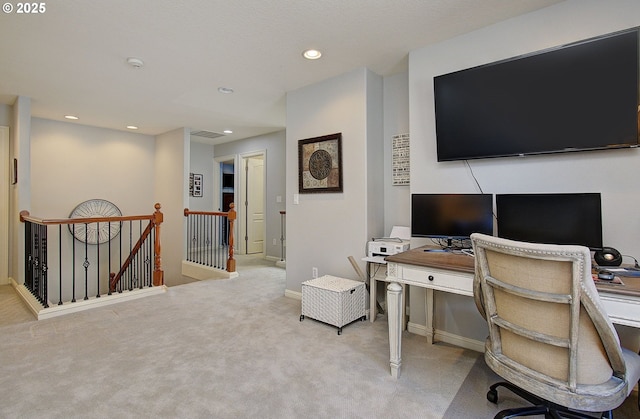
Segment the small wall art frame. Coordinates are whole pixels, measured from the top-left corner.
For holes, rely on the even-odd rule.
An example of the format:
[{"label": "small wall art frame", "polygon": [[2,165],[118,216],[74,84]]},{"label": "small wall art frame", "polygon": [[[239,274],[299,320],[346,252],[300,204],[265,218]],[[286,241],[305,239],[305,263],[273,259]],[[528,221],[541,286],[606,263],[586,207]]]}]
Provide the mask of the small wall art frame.
[{"label": "small wall art frame", "polygon": [[198,174],[190,173],[190,177],[189,186],[190,195],[194,197],[203,197],[203,188],[202,190],[203,182],[203,174]]},{"label": "small wall art frame", "polygon": [[341,136],[341,132],[329,135],[301,140],[298,141],[299,193],[316,193],[339,192],[343,191],[342,169]]}]

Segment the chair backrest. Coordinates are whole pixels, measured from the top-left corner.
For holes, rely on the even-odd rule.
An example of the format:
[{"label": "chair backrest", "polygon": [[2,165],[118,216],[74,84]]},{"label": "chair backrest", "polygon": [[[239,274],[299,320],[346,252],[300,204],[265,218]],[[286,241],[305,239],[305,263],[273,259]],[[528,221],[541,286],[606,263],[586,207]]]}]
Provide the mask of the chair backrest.
[{"label": "chair backrest", "polygon": [[477,307],[487,321],[489,328],[485,358],[489,366],[506,379],[521,387],[528,381],[534,383],[535,394],[565,406],[571,405],[571,393],[577,393],[580,386],[604,386],[617,392],[621,382],[617,377],[624,377],[626,370],[617,334],[603,308],[591,275],[591,254],[587,247],[525,243],[474,233],[472,239],[475,254],[476,272],[474,283],[474,295]]}]

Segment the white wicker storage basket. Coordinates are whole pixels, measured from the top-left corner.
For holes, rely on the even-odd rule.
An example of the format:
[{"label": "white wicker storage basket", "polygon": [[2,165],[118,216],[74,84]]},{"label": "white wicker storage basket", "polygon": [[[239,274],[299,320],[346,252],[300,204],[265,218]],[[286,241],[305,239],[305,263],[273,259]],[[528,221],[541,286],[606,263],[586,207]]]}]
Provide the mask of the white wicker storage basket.
[{"label": "white wicker storage basket", "polygon": [[300,317],[301,322],[305,316],[338,327],[338,334],[341,334],[342,327],[358,319],[366,318],[365,305],[365,284],[362,282],[326,275],[302,283],[302,313]]}]

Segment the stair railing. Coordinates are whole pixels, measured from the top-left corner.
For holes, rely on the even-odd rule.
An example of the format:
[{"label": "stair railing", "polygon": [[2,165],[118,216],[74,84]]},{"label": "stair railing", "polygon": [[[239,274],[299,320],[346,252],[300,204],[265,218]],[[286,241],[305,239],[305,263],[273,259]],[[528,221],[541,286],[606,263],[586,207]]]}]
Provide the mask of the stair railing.
[{"label": "stair railing", "polygon": [[[155,212],[149,215],[56,219],[45,219],[31,216],[28,211],[20,211],[20,219],[25,225],[25,278],[24,285],[45,308],[49,307],[50,298],[58,299],[57,305],[76,302],[79,293],[86,300],[95,293],[96,298],[117,291],[164,285],[164,277],[161,261],[160,226],[163,220],[160,204],[155,204]],[[87,237],[82,241],[76,238],[76,226],[83,227],[86,235],[90,227],[96,231],[106,227],[109,232],[115,223],[121,227],[118,235],[101,244],[89,244]],[[146,227],[142,225],[148,220]],[[138,237],[134,245],[134,237]],[[77,271],[84,272],[80,276]]]},{"label": "stair railing", "polygon": [[230,272],[236,272],[236,262],[234,258],[234,223],[237,215],[232,202],[229,211],[225,212],[191,211],[185,207],[184,214],[187,219],[187,235],[188,239],[186,260],[193,263]]}]

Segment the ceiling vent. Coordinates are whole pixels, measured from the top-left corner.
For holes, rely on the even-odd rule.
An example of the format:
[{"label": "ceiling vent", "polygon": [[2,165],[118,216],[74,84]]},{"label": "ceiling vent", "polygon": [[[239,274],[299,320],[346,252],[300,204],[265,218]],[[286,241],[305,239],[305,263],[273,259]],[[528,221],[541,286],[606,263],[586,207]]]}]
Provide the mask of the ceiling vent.
[{"label": "ceiling vent", "polygon": [[192,131],[191,134],[193,136],[197,136],[206,138],[213,139],[224,136],[224,134],[208,131],[201,130],[199,131]]}]

